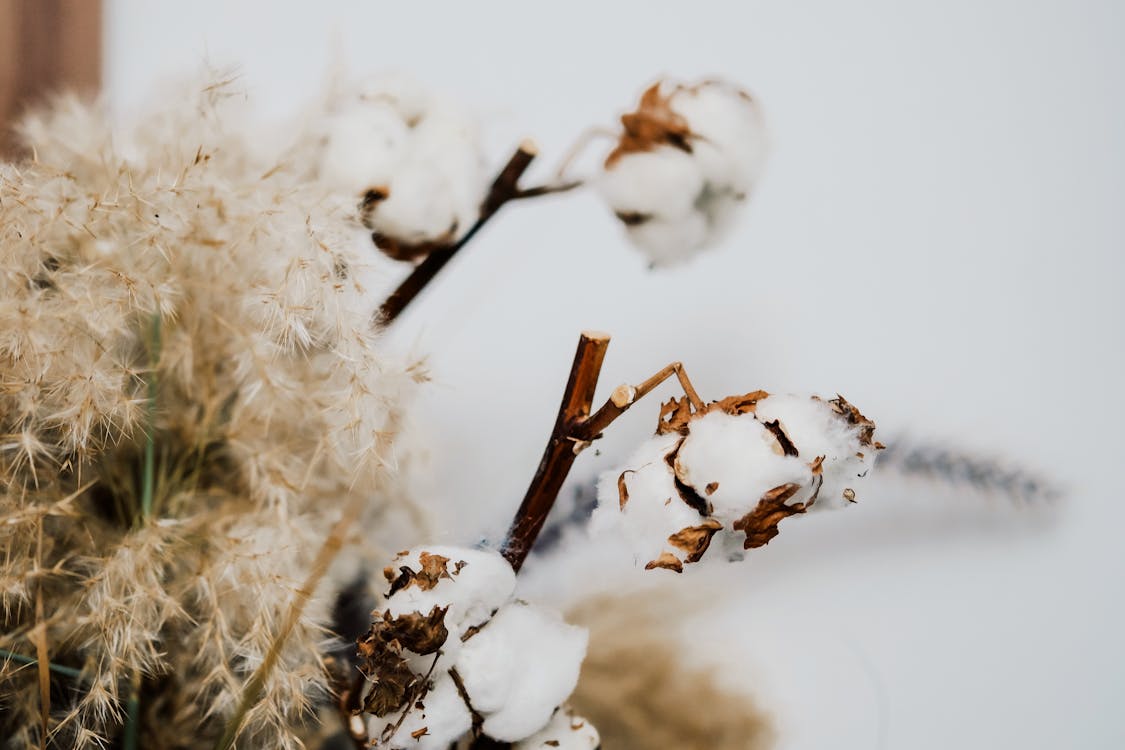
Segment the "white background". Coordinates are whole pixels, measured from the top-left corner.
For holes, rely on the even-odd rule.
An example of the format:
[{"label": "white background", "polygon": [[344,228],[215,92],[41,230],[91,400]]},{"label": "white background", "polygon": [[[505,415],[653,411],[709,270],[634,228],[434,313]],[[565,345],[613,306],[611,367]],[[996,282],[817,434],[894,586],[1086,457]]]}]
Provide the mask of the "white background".
[{"label": "white background", "polygon": [[[430,353],[438,382],[425,408],[435,425],[436,490],[449,505],[444,534],[464,542],[503,527],[536,463],[551,423],[579,329],[613,332],[605,385],[641,379],[672,359],[683,359],[706,398],[758,388],[845,394],[890,433],[947,439],[967,451],[1007,456],[1054,476],[1071,490],[1063,507],[1046,514],[1015,510],[1003,500],[886,480],[870,482],[855,509],[796,522],[738,569],[728,614],[707,620],[699,639],[778,719],[783,750],[834,748],[1125,748],[1125,669],[1121,479],[1125,222],[1124,5],[1110,2],[977,1],[905,2],[327,2],[304,4],[109,0],[107,79],[114,106],[128,112],[166,75],[192,71],[201,60],[238,64],[263,113],[286,113],[315,91],[333,61],[360,71],[400,68],[471,103],[483,119],[496,162],[524,135],[534,135],[544,152],[540,175],[583,127],[607,124],[656,76],[720,74],[749,86],[764,102],[776,143],[767,174],[741,227],[719,250],[676,272],[649,273],[593,195],[573,195],[512,208],[496,220],[404,319],[396,335]],[[654,405],[622,422],[597,456],[582,456],[578,475],[589,478],[652,428]]]}]

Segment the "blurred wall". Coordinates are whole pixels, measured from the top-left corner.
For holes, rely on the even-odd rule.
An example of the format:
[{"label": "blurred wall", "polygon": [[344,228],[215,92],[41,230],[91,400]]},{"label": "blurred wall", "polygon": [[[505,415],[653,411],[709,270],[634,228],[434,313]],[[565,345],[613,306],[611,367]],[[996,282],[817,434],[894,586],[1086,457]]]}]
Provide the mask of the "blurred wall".
[{"label": "blurred wall", "polygon": [[102,23],[101,0],[0,0],[0,135],[0,155],[13,149],[10,127],[24,109],[42,101],[46,95],[62,89],[73,89],[89,93],[100,86],[102,67]]}]

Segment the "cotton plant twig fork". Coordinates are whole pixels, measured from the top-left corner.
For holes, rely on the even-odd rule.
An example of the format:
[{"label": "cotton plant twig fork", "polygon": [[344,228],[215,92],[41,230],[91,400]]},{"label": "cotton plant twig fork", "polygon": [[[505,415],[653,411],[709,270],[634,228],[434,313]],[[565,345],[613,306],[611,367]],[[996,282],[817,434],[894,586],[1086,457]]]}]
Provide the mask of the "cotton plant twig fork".
[{"label": "cotton plant twig fork", "polygon": [[610,336],[601,332],[585,331],[581,335],[558,415],[543,456],[507,536],[502,553],[515,570],[519,571],[531,550],[577,456],[635,403],[672,376],[677,378],[690,404],[699,411],[704,405],[680,362],[671,363],[638,385],[619,385],[603,405],[591,414],[594,395]]}]

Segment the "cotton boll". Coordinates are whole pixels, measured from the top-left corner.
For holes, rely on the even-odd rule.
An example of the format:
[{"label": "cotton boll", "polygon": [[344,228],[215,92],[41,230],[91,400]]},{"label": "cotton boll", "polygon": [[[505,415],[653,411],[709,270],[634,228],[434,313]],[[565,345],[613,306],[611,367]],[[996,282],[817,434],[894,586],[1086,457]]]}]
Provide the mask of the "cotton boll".
[{"label": "cotton boll", "polygon": [[877,448],[864,435],[863,426],[852,424],[829,402],[818,398],[792,395],[772,395],[757,404],[757,417],[764,422],[777,421],[780,428],[798,450],[802,461],[807,462],[823,456],[822,472],[823,483],[815,508],[823,501],[825,506],[848,504],[843,498],[844,491],[851,488],[857,479],[863,477],[873,465]]},{"label": "cotton boll", "polygon": [[356,85],[342,86],[327,102],[318,123],[313,126],[314,141],[319,143],[317,179],[357,203],[362,199],[362,220],[367,227],[385,239],[379,246],[391,257],[402,259],[424,256],[432,243],[447,242],[473,225],[486,189],[479,135],[475,121],[458,106],[432,94],[405,77],[381,76]]},{"label": "cotton boll", "polygon": [[622,131],[616,146],[607,157],[599,183],[602,196],[627,226],[629,239],[658,266],[680,262],[720,242],[760,177],[767,148],[763,119],[757,103],[744,90],[723,81],[706,81],[692,85],[676,85],[666,92],[660,83],[646,90],[636,110],[622,116]]},{"label": "cotton boll", "polygon": [[515,574],[510,565],[499,553],[488,550],[436,545],[416,548],[396,557],[388,571],[392,576],[404,575],[403,566],[416,573],[424,573],[428,566],[437,573],[428,577],[437,579],[432,582],[410,583],[398,589],[387,599],[386,608],[393,617],[414,612],[429,613],[434,606],[448,607],[445,618],[445,624],[462,632],[473,626],[482,623],[511,596],[515,586]]},{"label": "cotton boll", "polygon": [[344,110],[329,117],[324,124],[324,142],[320,165],[320,180],[345,194],[358,197],[372,187],[389,185],[404,157],[409,137],[409,129],[399,116],[389,107],[353,104]]},{"label": "cotton boll", "polygon": [[391,735],[383,740],[383,732],[396,724],[402,716],[402,712],[384,717],[368,717],[368,734],[378,740],[376,747],[392,750],[446,750],[449,746],[472,728],[472,717],[454,682],[447,672],[433,680],[432,687],[420,699],[405,709],[406,715],[398,729]]},{"label": "cotton boll", "polygon": [[[556,614],[525,603],[512,603],[502,608],[493,619],[468,641],[457,666],[473,705],[477,708],[477,694],[486,703],[493,706],[502,693],[507,693],[501,708],[484,714],[483,732],[494,739],[512,743],[532,735],[547,724],[556,708],[569,696],[577,683],[581,663],[585,654],[588,635],[585,629],[567,624]],[[501,654],[506,651],[514,657],[488,661],[487,656]]]},{"label": "cotton boll", "polygon": [[627,234],[632,243],[644,253],[654,268],[666,268],[685,262],[707,245],[711,237],[710,230],[706,217],[697,211],[669,219],[653,218],[627,227]]},{"label": "cotton boll", "polygon": [[829,401],[772,396],[759,390],[705,404],[677,398],[662,406],[657,436],[642,445],[619,472],[604,473],[599,484],[598,505],[589,528],[595,533],[613,530],[625,539],[634,553],[651,557],[645,568],[659,567],[682,572],[685,564],[699,562],[706,553],[712,558],[741,559],[744,550],[764,546],[777,535],[779,522],[816,506],[826,490],[852,501],[855,494],[845,484],[866,473],[873,453],[883,447],[873,439],[875,425],[841,396]]},{"label": "cotton boll", "polygon": [[535,734],[514,744],[512,750],[594,750],[599,746],[600,737],[595,727],[587,720],[574,714],[566,707],[561,707],[555,712],[547,726]]},{"label": "cotton boll", "polygon": [[[728,526],[754,508],[763,494],[775,487],[792,483],[811,488],[813,476],[809,466],[796,457],[785,455],[775,436],[751,414],[735,415],[714,411],[691,422],[690,433],[685,439],[676,457],[676,468],[681,480],[690,485],[712,505],[712,516]],[[800,502],[808,493],[794,497],[792,502]]]},{"label": "cotton boll", "polygon": [[457,208],[446,175],[430,161],[411,158],[403,163],[393,178],[389,180],[388,197],[375,203],[365,217],[366,223],[383,235],[401,242],[419,243],[442,237],[452,237],[458,226]]},{"label": "cotton boll", "polygon": [[598,185],[601,195],[618,215],[648,216],[665,219],[682,216],[693,211],[696,200],[703,189],[703,181],[699,166],[689,153],[673,147],[661,147],[654,150],[627,154],[623,156],[601,174]]},{"label": "cotton boll", "polygon": [[625,463],[623,471],[608,472],[602,475],[598,489],[598,507],[591,522],[591,531],[597,533],[611,530],[622,535],[640,564],[646,565],[670,555],[681,564],[687,561],[687,553],[670,542],[669,537],[685,529],[698,527],[706,522],[706,518],[683,500],[675,482],[675,475],[666,460],[682,439],[678,434],[655,436],[641,446]]},{"label": "cotton boll", "polygon": [[472,121],[445,107],[426,114],[412,129],[409,153],[388,185],[390,197],[375,204],[364,220],[380,233],[399,241],[422,242],[456,236],[468,229],[478,216],[485,188],[485,179],[479,151],[477,129]]}]

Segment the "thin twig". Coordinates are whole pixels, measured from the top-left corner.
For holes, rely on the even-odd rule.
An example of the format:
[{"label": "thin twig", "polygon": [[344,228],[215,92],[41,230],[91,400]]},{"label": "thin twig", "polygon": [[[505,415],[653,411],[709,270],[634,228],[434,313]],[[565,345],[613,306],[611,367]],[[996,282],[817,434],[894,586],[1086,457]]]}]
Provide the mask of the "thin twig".
[{"label": "thin twig", "polygon": [[556,179],[562,181],[570,167],[587,147],[597,138],[603,138],[618,139],[618,133],[608,128],[602,127],[591,127],[582,132],[568,149],[556,170]]},{"label": "thin twig", "polygon": [[554,183],[518,190],[509,200],[519,200],[566,192],[576,189],[584,185],[584,181],[578,180]]},{"label": "thin twig", "polygon": [[610,398],[596,413],[583,423],[581,433],[584,440],[591,441],[595,439],[616,419],[635,403],[673,375],[677,377],[683,390],[689,401],[696,411],[701,411],[705,406],[688,377],[681,362],[673,362],[637,386],[625,385],[618,386],[612,393]]}]

